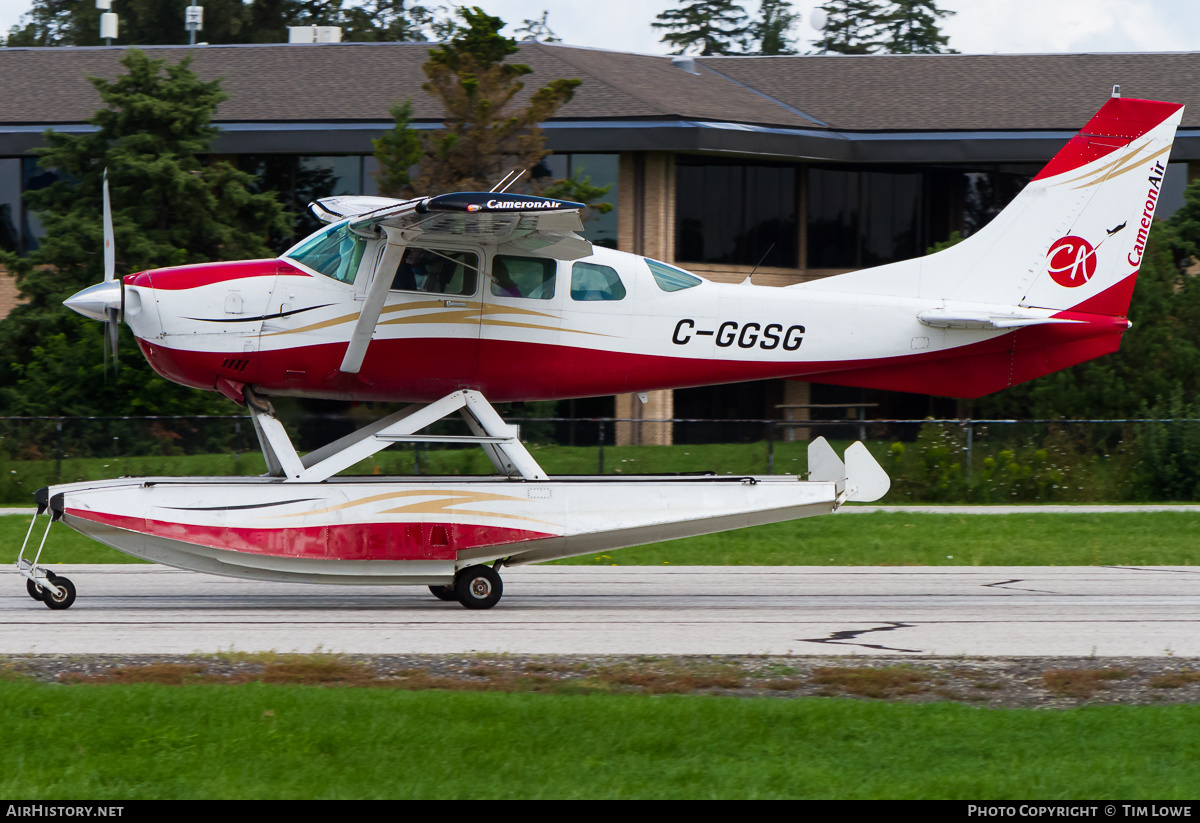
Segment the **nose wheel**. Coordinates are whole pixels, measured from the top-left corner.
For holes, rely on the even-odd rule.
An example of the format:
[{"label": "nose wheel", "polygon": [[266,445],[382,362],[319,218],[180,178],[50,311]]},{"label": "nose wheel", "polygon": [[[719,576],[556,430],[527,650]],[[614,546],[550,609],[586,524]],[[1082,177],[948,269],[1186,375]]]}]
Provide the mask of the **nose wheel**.
[{"label": "nose wheel", "polygon": [[47,587],[41,585],[28,578],[26,584],[27,592],[32,599],[42,602],[49,608],[53,610],[66,610],[76,601],[76,590],[72,582],[68,578],[57,575],[47,570],[45,574],[46,580],[59,590],[54,591]]},{"label": "nose wheel", "polygon": [[464,568],[456,575],[453,590],[459,602],[468,609],[490,609],[500,601],[503,591],[503,585],[499,574],[491,567],[480,565]]}]

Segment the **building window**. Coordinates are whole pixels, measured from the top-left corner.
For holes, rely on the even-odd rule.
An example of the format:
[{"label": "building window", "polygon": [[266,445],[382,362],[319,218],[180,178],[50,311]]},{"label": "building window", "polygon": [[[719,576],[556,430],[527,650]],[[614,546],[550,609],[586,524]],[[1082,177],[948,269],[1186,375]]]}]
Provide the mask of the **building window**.
[{"label": "building window", "polygon": [[18,158],[0,158],[0,249],[10,252],[22,252],[19,226],[21,222],[22,160]]},{"label": "building window", "polygon": [[676,261],[687,262],[794,268],[798,266],[798,167],[794,165],[733,161],[701,156],[679,155],[676,161]]},{"label": "building window", "polygon": [[929,240],[923,205],[925,186],[924,174],[920,171],[865,171],[814,167],[809,170],[807,206],[808,268],[858,268],[878,265],[918,256],[924,252]]},{"label": "building window", "polygon": [[564,153],[549,155],[534,169],[532,176],[541,184],[549,184],[556,180],[575,179],[597,188],[607,188],[607,192],[595,200],[593,204],[607,204],[613,207],[609,211],[603,212],[596,208],[585,209],[583,213],[583,236],[595,245],[613,249],[617,248],[617,223],[619,154],[607,154]]},{"label": "building window", "polygon": [[237,159],[241,169],[258,177],[255,192],[275,191],[285,209],[296,215],[294,231],[286,236],[271,236],[270,243],[277,251],[282,251],[301,238],[319,230],[323,224],[308,211],[308,204],[321,198],[338,195],[356,195],[364,193],[364,156],[242,155]]}]

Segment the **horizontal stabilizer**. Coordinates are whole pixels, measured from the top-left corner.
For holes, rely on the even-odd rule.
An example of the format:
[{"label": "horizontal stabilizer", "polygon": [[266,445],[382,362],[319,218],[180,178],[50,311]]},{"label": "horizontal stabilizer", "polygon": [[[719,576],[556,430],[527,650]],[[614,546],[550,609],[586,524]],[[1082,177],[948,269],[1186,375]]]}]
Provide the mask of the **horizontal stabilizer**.
[{"label": "horizontal stabilizer", "polygon": [[924,325],[935,328],[954,329],[989,329],[994,330],[1020,328],[1029,326],[1051,324],[1077,323],[1082,321],[1065,318],[1049,316],[1049,312],[1043,315],[1027,314],[1001,314],[997,313],[932,310],[918,313],[918,320]]}]

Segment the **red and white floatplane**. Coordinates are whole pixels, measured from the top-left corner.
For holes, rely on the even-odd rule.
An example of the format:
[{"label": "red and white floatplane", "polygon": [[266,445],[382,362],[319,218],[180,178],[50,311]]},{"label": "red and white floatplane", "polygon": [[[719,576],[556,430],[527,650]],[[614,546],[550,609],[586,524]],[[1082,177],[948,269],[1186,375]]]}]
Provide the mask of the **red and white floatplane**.
[{"label": "red and white floatplane", "polygon": [[[878,500],[890,480],[861,443],[839,458],[823,439],[810,444],[808,476],[547,476],[490,403],[600,396],[770,378],[792,379],[972,398],[1115,351],[1130,325],[1126,316],[1182,106],[1114,96],[991,223],[953,248],[928,256],[782,288],[713,283],[668,263],[590,245],[581,235],[580,204],[504,192],[456,193],[403,201],[369,197],[327,197],[311,207],[329,225],[276,259],[184,266],[115,277],[106,189],[106,280],[66,300],[67,307],[105,322],[112,337],[123,319],[156,372],[180,384],[222,393],[249,412],[269,469],[264,477],[132,478],[58,485],[37,492],[38,512],[125,553],[172,566],[231,577],[322,583],[426,585],[439,598],[488,609],[502,596],[501,567],[833,512],[843,502]],[[273,395],[409,403],[408,407],[306,455],[298,454],[268,399]],[[344,471],[394,442],[469,442],[484,448],[497,472],[487,477],[350,477]],[[39,564],[46,538],[31,527],[17,564],[33,597],[58,610],[75,601],[74,584]],[[454,414],[465,419],[470,435],[423,434],[431,424]]]}]

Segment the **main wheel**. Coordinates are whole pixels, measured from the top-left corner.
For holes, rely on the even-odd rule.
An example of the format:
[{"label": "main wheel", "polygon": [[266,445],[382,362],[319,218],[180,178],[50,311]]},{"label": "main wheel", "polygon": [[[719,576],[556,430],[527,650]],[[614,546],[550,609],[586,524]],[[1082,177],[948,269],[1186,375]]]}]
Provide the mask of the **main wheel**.
[{"label": "main wheel", "polygon": [[45,591],[42,587],[36,584],[33,580],[27,579],[27,592],[31,598],[37,601],[42,601],[44,597]]},{"label": "main wheel", "polygon": [[74,602],[76,598],[76,591],[72,582],[67,578],[60,576],[55,576],[52,581],[61,591],[59,595],[48,589],[44,589],[43,601],[51,610],[64,610],[69,608]]},{"label": "main wheel", "polygon": [[456,576],[454,590],[460,603],[468,609],[488,609],[496,605],[502,597],[503,586],[500,576],[495,570],[488,566],[478,565],[463,569]]},{"label": "main wheel", "polygon": [[458,597],[453,585],[441,585],[437,586],[428,586],[431,593],[440,600],[445,601],[456,601]]}]

